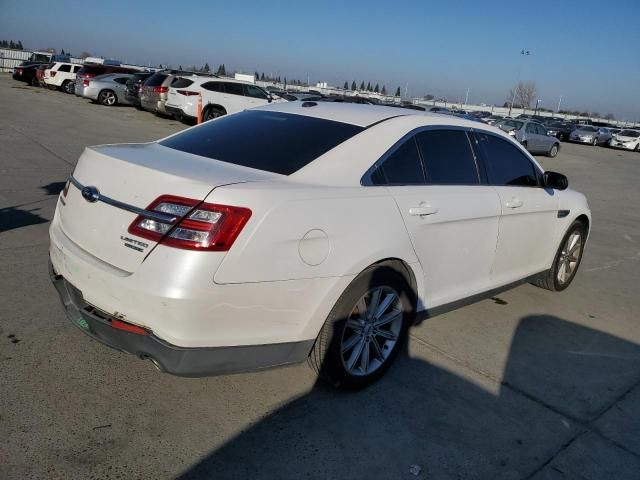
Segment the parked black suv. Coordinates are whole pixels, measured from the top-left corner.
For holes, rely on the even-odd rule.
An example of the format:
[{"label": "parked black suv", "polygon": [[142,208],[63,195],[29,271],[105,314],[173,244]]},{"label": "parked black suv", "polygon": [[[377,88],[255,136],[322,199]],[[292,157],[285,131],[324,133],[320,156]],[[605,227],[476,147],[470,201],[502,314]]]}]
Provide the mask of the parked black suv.
[{"label": "parked black suv", "polygon": [[557,137],[561,141],[567,141],[572,131],[574,131],[577,127],[576,123],[566,122],[552,122],[554,123],[545,124],[546,129],[547,127],[548,134]]},{"label": "parked black suv", "polygon": [[126,82],[125,97],[129,102],[139,108],[141,104],[139,95],[141,86],[147,79],[154,74],[151,72],[142,72],[133,74],[131,78]]}]

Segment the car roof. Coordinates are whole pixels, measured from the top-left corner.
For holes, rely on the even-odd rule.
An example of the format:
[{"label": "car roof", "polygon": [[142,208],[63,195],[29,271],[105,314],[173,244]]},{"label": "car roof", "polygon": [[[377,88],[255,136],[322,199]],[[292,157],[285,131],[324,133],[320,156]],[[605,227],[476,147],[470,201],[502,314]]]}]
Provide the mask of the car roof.
[{"label": "car roof", "polygon": [[379,105],[362,104],[342,102],[314,102],[298,101],[294,102],[278,102],[255,108],[261,110],[301,115],[340,122],[364,127],[368,127],[396,117],[416,117],[416,126],[441,125],[462,126],[472,128],[478,126],[478,122],[455,116],[411,109]]}]

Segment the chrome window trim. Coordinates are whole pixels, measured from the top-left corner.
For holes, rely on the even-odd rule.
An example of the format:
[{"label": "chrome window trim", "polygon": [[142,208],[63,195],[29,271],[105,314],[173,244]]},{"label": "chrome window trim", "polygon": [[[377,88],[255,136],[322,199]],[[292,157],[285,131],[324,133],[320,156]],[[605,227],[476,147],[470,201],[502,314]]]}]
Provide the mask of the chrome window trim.
[{"label": "chrome window trim", "polygon": [[[143,216],[150,219],[166,223],[173,223],[178,219],[175,216],[140,208],[111,198],[98,192],[98,197],[96,201],[99,201],[120,209]],[[68,180],[80,191],[86,187],[71,175]]]}]

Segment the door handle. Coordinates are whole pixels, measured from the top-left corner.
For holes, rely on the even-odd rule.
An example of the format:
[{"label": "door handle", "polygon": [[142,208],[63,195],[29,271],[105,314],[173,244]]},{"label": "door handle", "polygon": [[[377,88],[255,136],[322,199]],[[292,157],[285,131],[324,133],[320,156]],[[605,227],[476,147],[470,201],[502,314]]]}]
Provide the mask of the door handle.
[{"label": "door handle", "polygon": [[507,208],[511,208],[513,209],[518,208],[523,206],[523,202],[517,198],[513,197],[515,198],[513,198],[505,203],[505,205]]},{"label": "door handle", "polygon": [[409,210],[409,214],[413,216],[424,216],[436,214],[438,211],[438,209],[429,205],[422,205],[424,206],[415,207],[411,207]]}]

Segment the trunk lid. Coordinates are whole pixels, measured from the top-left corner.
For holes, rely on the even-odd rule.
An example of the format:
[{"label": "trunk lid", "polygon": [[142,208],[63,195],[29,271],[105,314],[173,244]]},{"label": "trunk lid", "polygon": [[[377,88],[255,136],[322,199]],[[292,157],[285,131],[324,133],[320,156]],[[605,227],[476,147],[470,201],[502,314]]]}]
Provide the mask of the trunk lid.
[{"label": "trunk lid", "polygon": [[[101,195],[144,210],[154,199],[166,194],[203,201],[213,189],[222,185],[267,179],[273,176],[272,174],[213,160],[152,143],[148,144],[107,145],[86,148],[78,161],[73,176],[83,187],[92,186],[98,189]],[[72,184],[63,202],[59,203],[59,215],[61,228],[70,240],[95,257],[117,268],[130,273],[134,272],[157,243],[128,233],[128,227],[135,218],[136,214],[101,201],[93,203],[84,199],[79,189]]]}]

